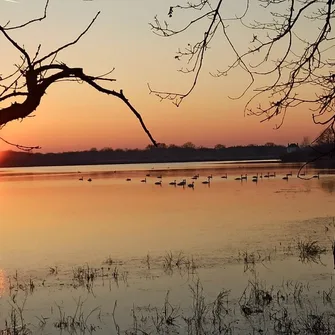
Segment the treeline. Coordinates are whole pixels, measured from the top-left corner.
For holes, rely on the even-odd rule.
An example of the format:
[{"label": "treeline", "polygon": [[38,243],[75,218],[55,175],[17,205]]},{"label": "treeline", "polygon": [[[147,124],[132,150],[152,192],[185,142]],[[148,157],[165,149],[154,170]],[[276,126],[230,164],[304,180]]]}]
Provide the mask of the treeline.
[{"label": "treeline", "polygon": [[187,143],[182,146],[170,145],[169,146],[160,144],[158,147],[150,146],[144,149],[118,149],[106,148],[99,150],[95,148],[84,151],[76,151],[57,153],[36,153],[12,151],[6,151],[1,155],[0,166],[5,167],[51,166],[70,165],[86,165],[109,164],[134,163],[180,162],[197,161],[245,160],[260,159],[277,159],[286,154],[286,147],[281,145],[276,145],[272,143],[268,143],[265,145],[255,145],[226,147],[222,145],[218,145],[213,148],[197,147],[191,143]]},{"label": "treeline", "polygon": [[286,153],[280,157],[282,162],[308,162],[312,163],[317,168],[335,168],[335,148],[334,144],[323,144],[319,145],[315,145],[304,147],[299,148],[296,152]]}]

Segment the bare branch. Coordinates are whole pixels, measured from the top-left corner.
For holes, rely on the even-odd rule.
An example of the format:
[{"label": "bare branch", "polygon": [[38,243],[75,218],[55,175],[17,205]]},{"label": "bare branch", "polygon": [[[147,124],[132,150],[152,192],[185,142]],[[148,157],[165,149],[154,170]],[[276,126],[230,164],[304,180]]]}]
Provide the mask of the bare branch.
[{"label": "bare branch", "polygon": [[31,62],[30,58],[28,54],[23,47],[19,46],[18,43],[17,43],[9,36],[4,27],[0,26],[0,31],[6,38],[16,49],[22,53],[27,61],[29,66],[31,66]]},{"label": "bare branch", "polygon": [[[249,79],[238,96],[231,99],[240,99],[252,90],[252,94],[245,106],[245,114],[261,116],[261,122],[271,119],[277,115],[280,119],[277,129],[283,124],[287,111],[305,104],[309,110],[313,112],[313,120],[318,123],[325,124],[332,122],[335,112],[334,108],[335,88],[335,74],[334,70],[335,62],[331,55],[331,51],[335,46],[335,37],[332,31],[332,26],[335,16],[335,1],[325,0],[259,0],[252,2],[253,11],[266,9],[263,22],[252,20],[249,0],[245,0],[245,10],[239,15],[231,13],[231,8],[225,6],[224,2],[217,0],[199,0],[196,4],[188,3],[184,6],[178,5],[170,7],[168,16],[172,17],[177,9],[195,13],[195,17],[178,30],[174,29],[167,23],[162,24],[156,17],[151,27],[154,33],[166,37],[170,37],[187,32],[195,25],[205,24],[204,33],[206,40],[200,35],[197,43],[192,46],[188,45],[184,51],[178,51],[175,58],[179,60],[186,59],[187,65],[192,64],[192,68],[182,69],[184,73],[195,72],[195,77],[191,83],[190,90],[185,93],[153,90],[148,84],[150,94],[154,94],[162,100],[170,100],[177,106],[191,93],[197,83],[198,76],[204,61],[204,55],[208,48],[209,41],[220,36],[228,45],[235,56],[233,62],[225,66],[224,69],[211,74],[216,77],[226,76],[239,67],[248,75]],[[236,29],[241,29],[241,35],[245,30],[253,35],[250,44],[241,52],[232,36],[236,36]],[[307,25],[315,27],[314,34],[304,35],[303,27]],[[306,94],[312,88],[316,95],[312,98]],[[267,81],[266,85],[258,86],[258,79]],[[217,30],[217,23],[221,26],[222,30]],[[228,25],[228,21],[233,23],[232,28]],[[224,17],[230,12],[230,17]]]},{"label": "bare branch", "polygon": [[11,146],[13,146],[20,150],[24,151],[29,152],[35,149],[41,149],[41,147],[39,146],[27,146],[13,143],[6,140],[2,137],[0,137],[0,140],[7,144]]},{"label": "bare branch", "polygon": [[45,56],[35,61],[34,64],[40,63],[41,64],[42,63],[49,58],[54,56],[58,54],[61,51],[71,46],[76,44],[89,30],[96,20],[99,15],[100,15],[100,10],[95,16],[90,23],[82,33],[74,40],[73,41],[66,44],[51,52]]},{"label": "bare branch", "polygon": [[14,30],[23,28],[33,23],[44,20],[47,16],[47,11],[49,3],[50,0],[47,0],[45,5],[44,12],[43,16],[28,21],[22,24],[16,26],[8,27],[8,24],[11,22],[7,22],[5,29],[6,30]]},{"label": "bare branch", "polygon": [[[16,68],[14,72],[6,76],[0,76],[0,86],[2,90],[0,93],[0,129],[9,122],[15,120],[22,120],[32,114],[39,106],[48,88],[56,82],[65,81],[75,81],[79,83],[86,83],[98,91],[115,97],[121,100],[139,121],[142,128],[149,138],[152,143],[157,147],[157,143],[146,126],[140,114],[124,95],[122,89],[116,90],[101,86],[102,83],[114,83],[117,79],[109,77],[114,69],[101,75],[95,76],[85,74],[82,68],[68,66],[62,62],[57,62],[56,57],[62,51],[76,44],[90,29],[100,14],[99,11],[94,17],[89,24],[79,36],[71,42],[64,44],[53,51],[45,55],[38,58],[41,50],[41,45],[38,45],[35,55],[31,57],[24,48],[19,45],[14,39],[10,37],[7,31],[23,28],[35,22],[44,20],[46,17],[49,0],[47,0],[44,10],[43,16],[12,27],[4,26],[0,26],[0,31],[7,40],[19,51],[21,62]],[[0,137],[0,140],[21,150],[28,151],[40,148],[36,146],[32,147],[12,143]]]},{"label": "bare branch", "polygon": [[[188,25],[180,30],[175,32],[167,28],[161,29],[158,19],[156,22],[156,26],[151,25],[154,31],[161,31],[164,36],[170,36],[178,34],[185,31],[193,24],[205,18],[212,17],[208,29],[204,33],[204,38],[193,46],[189,45],[185,52],[178,51],[176,58],[179,59],[184,56],[189,57],[189,63],[195,58],[194,66],[190,70],[182,71],[187,73],[191,72],[195,72],[195,75],[192,84],[186,93],[175,93],[162,91],[152,90],[148,83],[149,91],[158,97],[162,100],[166,99],[171,100],[178,108],[183,100],[192,93],[196,85],[203,65],[205,52],[207,50],[212,39],[215,35],[217,29],[220,22],[216,22],[219,16],[219,11],[223,0],[219,0],[218,5],[214,11],[211,7],[211,11],[194,20]],[[197,5],[188,4],[188,7],[177,6],[176,8],[191,8],[201,10],[208,2],[207,0],[203,0]],[[170,8],[170,14],[171,12],[171,7]]]}]

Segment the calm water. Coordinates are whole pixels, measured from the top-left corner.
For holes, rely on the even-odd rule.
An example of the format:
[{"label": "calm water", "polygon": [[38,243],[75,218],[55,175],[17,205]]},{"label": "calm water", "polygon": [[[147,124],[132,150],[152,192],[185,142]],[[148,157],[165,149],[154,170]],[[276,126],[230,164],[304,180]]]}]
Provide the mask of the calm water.
[{"label": "calm water", "polygon": [[[334,267],[331,252],[322,256],[322,264],[302,264],[294,250],[299,239],[314,239],[329,248],[334,237],[335,197],[335,176],[332,171],[317,171],[309,168],[305,171],[307,178],[320,172],[320,179],[302,180],[295,177],[299,166],[274,162],[268,163],[217,163],[149,164],[32,168],[10,168],[0,170],[1,227],[0,236],[0,331],[11,309],[9,302],[10,288],[16,270],[20,276],[14,280],[26,285],[31,278],[34,282],[34,292],[28,294],[25,314],[30,323],[36,323],[36,316],[56,319],[57,304],[70,311],[75,309],[75,299],[84,298],[86,311],[99,307],[106,320],[101,323],[97,316],[92,316],[94,324],[100,325],[96,332],[100,334],[116,333],[111,318],[114,302],[118,301],[117,315],[119,324],[127,328],[131,319],[131,308],[162,305],[166,292],[170,290],[170,300],[186,308],[190,301],[189,284],[199,278],[208,298],[214,298],[223,287],[231,290],[233,302],[238,298],[252,276],[258,276],[272,285],[281,285],[285,279],[312,284],[311,293],[330,286]],[[88,266],[104,271],[113,271],[117,267],[119,279],[117,283],[110,275],[96,279],[93,292],[74,284],[74,272],[77,266]],[[180,251],[190,261],[193,257],[196,269],[190,278],[190,271],[164,271],[164,256],[171,252],[174,256],[174,263]],[[241,254],[246,251],[259,254],[264,261],[258,263],[255,271],[245,271]],[[170,181],[186,179],[188,184],[195,173],[200,175],[193,188],[168,185]],[[35,332],[57,334],[61,331],[51,323],[42,330],[35,328]],[[259,179],[257,183],[251,181],[253,174],[275,173],[276,177]],[[242,174],[247,174],[249,179],[241,181],[234,180]],[[209,174],[213,176],[209,185],[203,183]],[[292,170],[293,176],[286,180],[281,179]],[[313,293],[314,302],[321,297]],[[58,267],[56,274],[49,269]],[[149,173],[145,183],[140,181]],[[25,291],[18,289],[21,297]],[[154,185],[161,179],[162,185]],[[227,179],[221,178],[227,173]]]}]

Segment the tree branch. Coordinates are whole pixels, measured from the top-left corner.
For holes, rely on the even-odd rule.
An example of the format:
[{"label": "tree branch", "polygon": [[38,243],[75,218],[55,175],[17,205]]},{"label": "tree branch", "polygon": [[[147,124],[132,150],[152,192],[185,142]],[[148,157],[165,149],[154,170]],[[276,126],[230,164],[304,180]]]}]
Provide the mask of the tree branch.
[{"label": "tree branch", "polygon": [[[8,102],[7,106],[0,108],[0,129],[9,122],[15,120],[21,120],[31,115],[39,106],[48,88],[55,83],[61,81],[70,81],[85,82],[99,92],[113,96],[121,100],[135,116],[152,143],[157,147],[157,143],[146,126],[140,114],[124,95],[122,90],[112,90],[102,86],[98,83],[116,82],[116,79],[109,77],[114,69],[98,76],[87,75],[82,68],[68,66],[64,63],[57,62],[56,57],[61,51],[78,43],[83,36],[88,32],[100,14],[100,12],[97,13],[83,32],[79,34],[77,38],[72,41],[61,46],[47,54],[38,58],[41,48],[40,44],[32,59],[24,48],[19,45],[15,40],[11,38],[7,32],[9,30],[14,30],[23,28],[35,22],[44,20],[47,15],[47,9],[49,4],[49,0],[47,0],[44,10],[44,15],[38,18],[30,20],[23,24],[11,27],[5,26],[0,26],[0,31],[4,36],[20,53],[22,64],[16,66],[17,70],[11,74],[4,77],[0,77],[0,87],[4,88],[0,95],[0,102],[3,104]],[[29,151],[40,147],[23,146],[9,142],[0,137],[7,144],[12,145],[22,150]],[[11,102],[14,98],[24,97],[24,100]],[[12,82],[5,84],[12,78]],[[48,64],[45,63],[49,60]]]}]

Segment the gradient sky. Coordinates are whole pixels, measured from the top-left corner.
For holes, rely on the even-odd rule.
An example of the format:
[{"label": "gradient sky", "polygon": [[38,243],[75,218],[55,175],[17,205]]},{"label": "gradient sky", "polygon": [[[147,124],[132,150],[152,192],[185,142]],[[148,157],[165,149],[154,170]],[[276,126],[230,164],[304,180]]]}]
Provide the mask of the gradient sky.
[{"label": "gradient sky", "polygon": [[[167,101],[161,102],[148,92],[147,83],[159,90],[187,91],[193,77],[177,72],[182,64],[174,59],[175,51],[190,41],[195,41],[197,29],[184,36],[173,39],[159,38],[151,32],[148,24],[156,14],[165,19],[169,6],[169,1],[145,0],[96,0],[92,1],[72,0],[51,0],[47,20],[12,35],[32,53],[40,42],[45,53],[74,38],[85,28],[97,11],[101,9],[101,15],[87,35],[77,44],[59,55],[58,60],[65,62],[70,66],[83,67],[86,74],[102,74],[115,66],[114,76],[117,80],[110,88],[121,89],[142,115],[148,127],[158,142],[181,145],[189,140],[197,145],[212,146],[219,143],[230,145],[262,144],[268,142],[286,144],[290,142],[300,142],[305,135],[312,138],[322,130],[312,122],[310,111],[305,107],[288,112],[284,125],[277,131],[273,126],[281,120],[261,123],[258,117],[244,117],[243,110],[246,99],[232,100],[227,97],[240,93],[247,78],[239,71],[222,78],[213,78],[208,73],[227,63],[232,55],[225,52],[225,46],[218,41],[215,48],[210,50],[198,86],[179,108]],[[119,100],[96,92],[93,88],[75,83],[57,83],[48,90],[33,118],[27,118],[22,122],[14,121],[8,124],[0,131],[0,135],[9,141],[26,145],[40,145],[43,152],[77,150],[108,147],[117,148],[143,148],[150,143],[135,117]],[[16,3],[0,0],[0,21],[2,25],[10,19],[13,24],[22,22],[43,13],[44,0],[20,0]],[[18,55],[10,44],[0,37],[0,74],[10,73],[13,64],[19,61]],[[234,36],[239,46],[246,43],[251,39],[242,37],[237,30]],[[0,150],[12,149],[7,145],[0,143]],[[177,26],[182,22],[175,20]],[[243,9],[231,8],[238,11]]]}]

